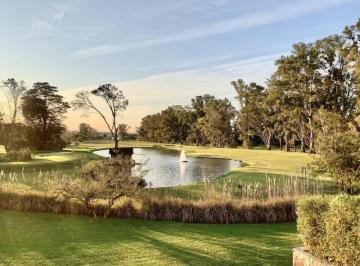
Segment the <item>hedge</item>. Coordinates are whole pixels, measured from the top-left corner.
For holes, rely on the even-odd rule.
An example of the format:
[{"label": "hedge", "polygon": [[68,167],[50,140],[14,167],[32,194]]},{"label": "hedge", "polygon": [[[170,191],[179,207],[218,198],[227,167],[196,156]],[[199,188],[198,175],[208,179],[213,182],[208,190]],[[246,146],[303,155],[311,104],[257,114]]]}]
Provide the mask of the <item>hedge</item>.
[{"label": "hedge", "polygon": [[360,265],[360,196],[339,195],[335,197],[313,197],[301,198],[298,202],[297,206],[298,224],[298,230],[303,236],[305,249],[315,256],[337,265]]}]

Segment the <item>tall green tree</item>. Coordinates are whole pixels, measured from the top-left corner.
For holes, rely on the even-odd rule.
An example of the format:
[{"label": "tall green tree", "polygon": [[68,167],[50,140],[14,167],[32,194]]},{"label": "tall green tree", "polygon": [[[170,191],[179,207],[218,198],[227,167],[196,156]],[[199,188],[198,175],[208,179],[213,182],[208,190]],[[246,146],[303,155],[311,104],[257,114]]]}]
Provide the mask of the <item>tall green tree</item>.
[{"label": "tall green tree", "polygon": [[341,35],[333,35],[317,42],[317,44],[320,54],[322,81],[321,87],[323,96],[324,97],[322,106],[326,109],[333,112],[338,113],[341,117],[347,121],[353,120],[356,109],[356,102],[359,96],[359,90],[357,87],[356,77],[354,71],[354,64],[356,63],[352,54],[352,46],[348,46],[348,40]]},{"label": "tall green tree", "polygon": [[141,124],[139,128],[138,129],[139,138],[142,140],[147,141],[159,142],[163,142],[162,138],[161,127],[160,128],[161,122],[161,117],[160,113],[156,113],[158,114],[148,115],[142,118]]},{"label": "tall green tree", "polygon": [[237,94],[236,98],[239,102],[240,108],[239,113],[237,119],[237,125],[244,148],[252,148],[252,139],[255,135],[255,129],[254,131],[256,117],[258,112],[258,108],[257,105],[259,98],[262,98],[262,94],[264,91],[264,87],[259,85],[255,83],[246,84],[242,79],[231,82]]},{"label": "tall green tree", "polygon": [[62,122],[65,114],[70,107],[68,103],[64,101],[63,96],[59,95],[57,87],[52,86],[46,82],[38,82],[33,85],[33,88],[26,91],[22,98],[23,103],[22,106],[22,112],[25,122],[29,129],[29,134],[28,136],[29,142],[35,149],[42,150],[46,150],[62,148],[64,146],[64,142],[61,138],[61,134],[64,132],[65,128]]},{"label": "tall green tree", "polygon": [[277,68],[271,79],[270,84],[271,87],[276,87],[280,90],[283,90],[283,94],[286,95],[286,102],[298,111],[299,117],[298,136],[301,142],[301,151],[305,152],[306,145],[308,146],[311,153],[315,152],[314,139],[315,141],[315,127],[314,116],[316,112],[321,106],[324,101],[321,88],[320,53],[316,46],[312,43],[308,44],[301,43],[293,45],[293,49],[292,54],[288,56],[283,56],[275,62]]},{"label": "tall green tree", "polygon": [[267,149],[271,149],[272,140],[275,132],[274,107],[270,97],[268,97],[268,93],[263,86],[261,86],[255,83],[246,84],[243,80],[240,79],[231,83],[234,87],[237,93],[237,98],[240,104],[240,108],[237,120],[237,124],[244,147],[251,148],[251,141],[252,137],[257,136],[263,141]]},{"label": "tall green tree", "polygon": [[124,140],[127,136],[130,128],[127,124],[120,124],[119,127],[119,138],[120,140]]},{"label": "tall green tree", "polygon": [[316,158],[314,165],[316,170],[321,172],[325,172],[331,175],[336,180],[342,183],[346,187],[348,192],[352,192],[353,188],[356,187],[360,188],[360,136],[359,132],[353,129],[344,119],[340,114],[322,109],[316,115],[317,120],[320,124],[319,130],[316,141],[317,145],[317,151],[320,156]]},{"label": "tall green tree", "polygon": [[99,134],[95,129],[88,124],[86,123],[80,123],[79,126],[79,133],[81,138],[86,139],[96,138]]},{"label": "tall green tree", "polygon": [[194,119],[193,123],[192,124],[190,134],[189,134],[187,142],[193,144],[197,145],[201,145],[203,146],[209,143],[209,140],[208,140],[204,131],[204,125],[205,107],[209,102],[216,99],[215,96],[210,95],[208,94],[204,94],[191,99],[191,108],[193,113]]},{"label": "tall green tree", "polygon": [[233,134],[232,123],[235,116],[235,110],[228,99],[217,99],[209,101],[205,106],[205,115],[203,119],[203,129],[206,136],[209,140],[212,145],[218,147],[223,147],[229,145],[233,142]]}]

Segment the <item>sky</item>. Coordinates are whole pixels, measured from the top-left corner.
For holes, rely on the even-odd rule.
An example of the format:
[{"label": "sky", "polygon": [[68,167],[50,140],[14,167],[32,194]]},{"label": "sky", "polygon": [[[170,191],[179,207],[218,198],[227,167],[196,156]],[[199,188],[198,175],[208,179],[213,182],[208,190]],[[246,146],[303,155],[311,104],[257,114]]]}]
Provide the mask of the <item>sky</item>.
[{"label": "sky", "polygon": [[[254,81],[264,85],[275,69],[274,60],[280,56],[290,54],[293,43],[314,41],[335,33],[340,33],[346,25],[354,24],[360,16],[360,0],[194,0],[71,0],[52,1],[46,0],[0,0],[0,81],[12,77],[25,81],[29,88],[36,81],[46,81],[57,87],[66,100],[71,101],[77,91],[93,89],[104,83],[113,83],[122,89],[130,103],[128,108],[122,115],[121,122],[129,124],[134,131],[144,115],[158,112],[170,105],[181,104],[189,104],[192,97],[208,93],[222,98],[226,97],[234,102],[235,92],[229,82],[240,78],[248,82]],[[99,130],[105,130],[102,121],[93,114],[83,117],[81,111],[69,111],[65,124],[71,130],[76,130],[80,122],[87,122]]]}]

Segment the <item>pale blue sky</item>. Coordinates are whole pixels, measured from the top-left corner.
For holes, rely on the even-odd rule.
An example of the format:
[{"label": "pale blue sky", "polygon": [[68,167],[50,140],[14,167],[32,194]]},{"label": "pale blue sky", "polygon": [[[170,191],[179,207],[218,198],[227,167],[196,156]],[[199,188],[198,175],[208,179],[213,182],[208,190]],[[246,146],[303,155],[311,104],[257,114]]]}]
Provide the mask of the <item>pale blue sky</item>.
[{"label": "pale blue sky", "polygon": [[[274,69],[273,62],[279,55],[289,53],[292,44],[301,41],[312,41],[334,33],[341,32],[345,25],[354,24],[360,16],[360,0],[307,0],[303,1],[283,0],[253,0],[249,1],[233,0],[136,0],[132,1],[108,0],[78,0],[72,1],[26,0],[0,0],[0,80],[11,77],[25,80],[29,84],[36,81],[47,81],[58,86],[68,98],[81,87],[92,87],[105,82],[114,82],[123,88],[131,103],[130,107],[125,116],[125,121],[133,126],[137,125],[141,117],[147,113],[155,112],[171,104],[184,104],[189,102],[189,98],[207,92],[223,97],[233,98],[234,94],[229,82],[237,78],[264,83]],[[69,127],[74,127],[74,116],[70,115]]]}]

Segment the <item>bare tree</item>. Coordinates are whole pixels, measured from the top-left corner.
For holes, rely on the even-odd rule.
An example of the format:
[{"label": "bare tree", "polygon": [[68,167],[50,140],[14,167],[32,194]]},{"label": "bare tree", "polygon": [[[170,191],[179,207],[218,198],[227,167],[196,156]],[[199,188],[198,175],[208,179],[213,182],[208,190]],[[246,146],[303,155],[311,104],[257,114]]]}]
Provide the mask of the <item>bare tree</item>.
[{"label": "bare tree", "polygon": [[[82,91],[76,94],[76,99],[72,103],[75,110],[80,109],[84,111],[92,111],[96,113],[100,116],[107,126],[113,138],[114,142],[114,147],[118,149],[119,137],[119,132],[120,126],[118,122],[119,117],[121,112],[125,110],[128,104],[128,100],[124,96],[122,90],[111,84],[105,84],[100,86],[96,89],[89,92],[87,91]],[[103,99],[106,103],[108,107],[111,114],[111,118],[107,117],[105,113],[98,108],[91,99],[91,95],[97,96]]]},{"label": "bare tree", "polygon": [[14,78],[10,78],[2,82],[1,87],[1,88],[5,97],[7,106],[7,111],[5,111],[3,106],[0,106],[2,110],[1,110],[3,114],[3,119],[7,122],[12,124],[16,124],[17,118],[19,111],[21,103],[21,98],[25,91],[26,91],[25,82],[21,80],[22,81],[17,82]]}]

